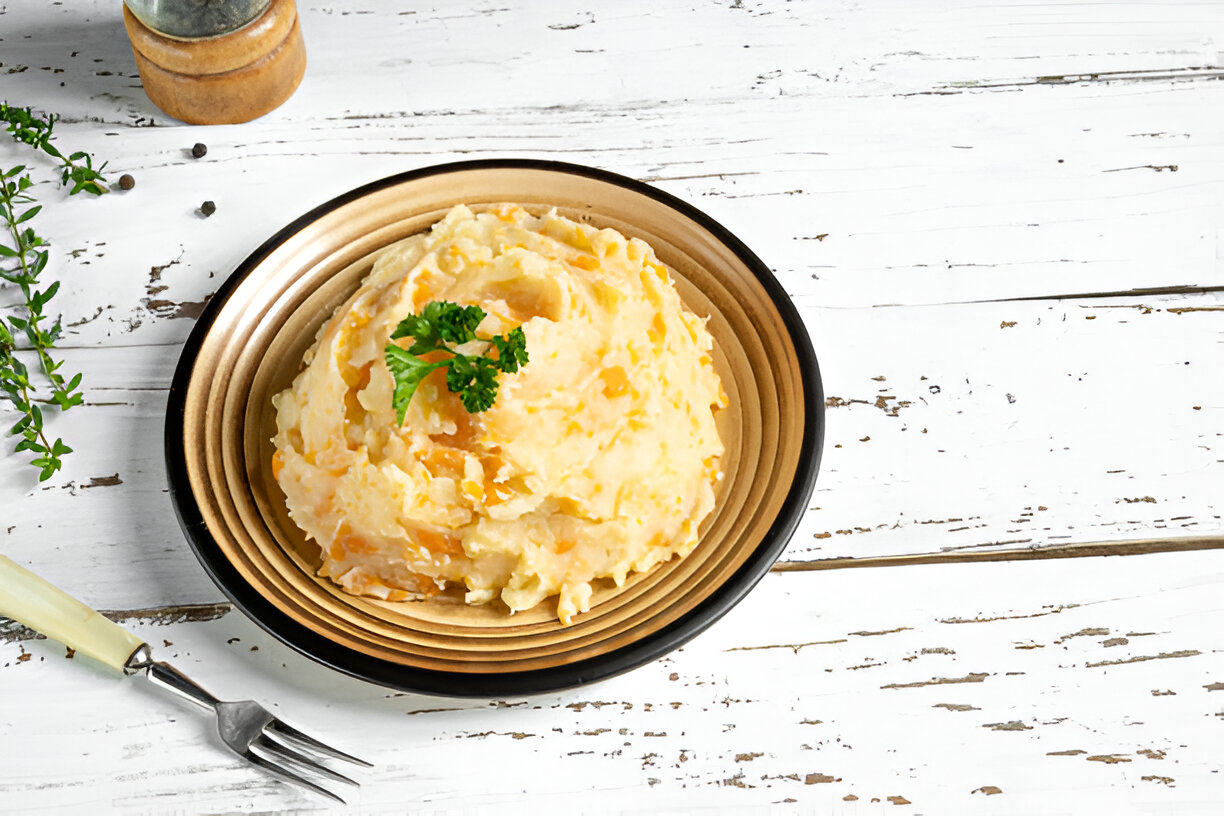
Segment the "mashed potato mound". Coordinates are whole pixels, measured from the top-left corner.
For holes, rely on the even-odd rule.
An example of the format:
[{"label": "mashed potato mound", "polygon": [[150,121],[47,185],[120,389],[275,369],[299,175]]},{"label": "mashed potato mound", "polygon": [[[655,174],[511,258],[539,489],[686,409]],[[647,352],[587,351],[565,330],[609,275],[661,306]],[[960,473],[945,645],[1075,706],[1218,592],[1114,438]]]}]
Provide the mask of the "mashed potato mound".
[{"label": "mashed potato mound", "polygon": [[[395,601],[433,596],[452,583],[464,585],[470,605],[500,600],[515,612],[558,594],[557,615],[564,624],[589,608],[595,578],[617,582],[695,548],[700,524],[712,510],[722,448],[713,413],[727,403],[711,359],[713,341],[702,320],[684,308],[666,269],[646,243],[550,214],[536,218],[517,205],[502,205],[477,215],[461,204],[427,232],[394,244],[381,255],[357,292],[325,324],[292,386],[274,397],[277,419],[273,471],[286,496],[290,516],[324,551],[320,573],[351,593]],[[445,369],[434,371],[419,386],[399,427],[392,404],[393,378],[384,361],[384,349],[398,321],[433,300],[480,306],[488,314],[477,331],[483,338],[522,326],[530,362],[515,374],[500,373],[497,400],[488,411],[470,415],[445,385]]]}]

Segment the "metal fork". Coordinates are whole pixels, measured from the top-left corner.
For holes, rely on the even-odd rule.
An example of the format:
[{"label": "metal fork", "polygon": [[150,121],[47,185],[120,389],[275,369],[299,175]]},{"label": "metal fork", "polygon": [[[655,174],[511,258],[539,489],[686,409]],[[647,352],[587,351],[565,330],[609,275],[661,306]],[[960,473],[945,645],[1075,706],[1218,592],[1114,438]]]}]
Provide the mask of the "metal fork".
[{"label": "metal fork", "polygon": [[254,701],[222,702],[168,663],[153,660],[151,649],[142,639],[0,554],[0,613],[126,674],[144,674],[155,685],[165,688],[215,713],[220,737],[225,745],[247,761],[282,778],[344,804],[344,799],[306,776],[302,772],[357,786],[357,782],[324,765],[319,757],[303,752],[307,751],[366,767],[374,767],[365,761],[331,747],[286,724]]},{"label": "metal fork", "polygon": [[293,767],[359,788],[358,782],[326,766],[317,758],[301,751],[306,748],[330,758],[342,760],[366,767],[374,767],[370,763],[327,745],[285,723],[255,701],[221,701],[168,663],[153,660],[149,645],[142,643],[123,666],[126,674],[143,673],[155,685],[168,690],[215,713],[219,735],[225,745],[247,761],[280,777],[344,804],[345,800],[333,792],[296,772]]}]

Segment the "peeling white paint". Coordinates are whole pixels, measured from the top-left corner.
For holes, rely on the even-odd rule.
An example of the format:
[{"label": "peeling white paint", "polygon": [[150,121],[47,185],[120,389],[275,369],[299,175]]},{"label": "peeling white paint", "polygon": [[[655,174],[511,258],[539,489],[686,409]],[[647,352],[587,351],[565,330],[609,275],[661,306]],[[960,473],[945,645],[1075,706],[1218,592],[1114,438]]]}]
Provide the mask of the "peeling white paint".
[{"label": "peeling white paint", "polygon": [[[395,693],[334,674],[286,650],[237,612],[193,621],[149,610],[225,601],[186,548],[170,508],[160,450],[166,391],[193,313],[246,254],[303,211],[359,184],[404,170],[454,159],[521,155],[590,164],[642,179],[695,204],[734,231],[773,268],[810,330],[831,399],[821,480],[784,560],[796,562],[1224,534],[1223,365],[1224,86],[1218,56],[1224,9],[1210,4],[940,3],[637,2],[589,10],[552,2],[451,5],[299,2],[311,65],[302,88],[284,107],[250,125],[189,129],[166,120],[143,96],[114,2],[0,5],[0,99],[60,112],[59,139],[137,177],[135,190],[85,202],[53,191],[54,169],[5,142],[0,163],[35,166],[64,322],[66,367],[84,371],[87,405],[49,421],[76,451],[45,485],[7,444],[0,455],[0,550],[101,608],[118,611],[164,655],[224,696],[252,696],[375,762],[353,812],[523,810],[790,808],[839,813],[1202,811],[1218,797],[1224,647],[1217,618],[1224,575],[1216,552],[773,574],[725,619],[677,654],[592,688],[536,698],[456,702]],[[263,811],[319,805],[216,750],[197,714],[46,642],[0,628],[0,695],[9,702],[0,721],[0,798],[7,814],[81,809]],[[194,215],[204,198],[217,201],[211,219]]]}]

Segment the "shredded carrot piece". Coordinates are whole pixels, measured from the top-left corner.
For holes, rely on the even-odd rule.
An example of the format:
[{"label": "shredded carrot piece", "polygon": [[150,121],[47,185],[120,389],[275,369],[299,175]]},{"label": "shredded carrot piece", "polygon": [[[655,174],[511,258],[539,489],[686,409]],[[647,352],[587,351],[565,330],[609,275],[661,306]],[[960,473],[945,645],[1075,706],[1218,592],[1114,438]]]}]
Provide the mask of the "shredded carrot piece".
[{"label": "shredded carrot piece", "polygon": [[375,547],[370,542],[363,537],[351,534],[338,536],[336,542],[346,553],[361,554],[373,554]]},{"label": "shredded carrot piece", "polygon": [[518,214],[524,212],[522,208],[516,205],[506,205],[495,208],[493,211],[498,219],[508,223],[513,221]]},{"label": "shredded carrot piece", "polygon": [[484,482],[484,495],[483,502],[486,507],[490,507],[504,502],[514,496],[514,491],[504,484],[497,483],[487,476]]},{"label": "shredded carrot piece", "polygon": [[454,556],[460,556],[465,555],[461,540],[453,536],[423,529],[416,531],[414,535],[417,542],[435,556],[444,554]]},{"label": "shredded carrot piece", "polygon": [[604,396],[610,399],[624,395],[629,389],[629,380],[624,368],[619,365],[601,370],[599,377],[604,382],[603,390]]},{"label": "shredded carrot piece", "polygon": [[562,554],[573,548],[576,544],[576,542],[572,540],[561,540],[556,542],[555,547],[556,553]]},{"label": "shredded carrot piece", "polygon": [[462,452],[453,448],[442,446],[437,446],[425,458],[425,463],[429,468],[432,475],[438,475],[438,471],[449,471],[454,473],[463,474],[465,466],[465,458]]},{"label": "shredded carrot piece", "polygon": [[271,466],[273,478],[278,480],[284,465],[283,457],[280,450],[274,452],[271,461]]},{"label": "shredded carrot piece", "polygon": [[657,342],[662,340],[666,333],[666,325],[661,315],[656,313],[652,320],[651,327],[648,333],[652,341]]},{"label": "shredded carrot piece", "polygon": [[593,256],[584,254],[579,256],[572,260],[573,265],[581,269],[588,271],[595,271],[599,266],[599,260]]},{"label": "shredded carrot piece", "polygon": [[365,388],[369,385],[373,362],[365,364],[359,371],[357,380],[354,388],[357,390],[361,390]]},{"label": "shredded carrot piece", "polygon": [[418,313],[433,295],[427,283],[419,280],[414,291],[412,301],[414,308]]},{"label": "shredded carrot piece", "polygon": [[430,576],[420,573],[414,573],[414,577],[418,585],[418,592],[428,598],[436,596],[441,591]]}]

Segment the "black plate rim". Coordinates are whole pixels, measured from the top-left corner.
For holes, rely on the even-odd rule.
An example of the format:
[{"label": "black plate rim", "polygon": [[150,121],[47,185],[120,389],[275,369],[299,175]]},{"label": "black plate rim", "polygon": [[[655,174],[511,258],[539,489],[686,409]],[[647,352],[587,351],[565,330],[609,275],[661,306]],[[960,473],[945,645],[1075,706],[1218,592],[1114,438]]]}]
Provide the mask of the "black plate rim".
[{"label": "black plate rim", "polygon": [[[164,438],[170,497],[182,530],[202,567],[237,609],[278,640],[307,657],[341,673],[396,690],[450,697],[494,697],[539,694],[571,688],[606,679],[645,665],[684,645],[728,613],[770,570],[798,526],[816,482],[823,447],[825,405],[819,366],[806,327],[783,287],[757,255],[725,227],[687,202],[638,180],[593,167],[548,160],[524,159],[480,159],[438,164],[403,172],[357,187],[305,213],[274,234],[237,266],[205,306],[183,347],[169,390]],[[188,480],[184,433],[187,389],[198,353],[216,318],[238,286],[275,249],[314,220],[339,207],[381,189],[430,176],[484,169],[537,169],[582,176],[617,185],[656,200],[698,223],[727,247],[753,272],[778,310],[792,342],[800,371],[807,414],[795,477],[778,514],[759,545],[734,574],[701,603],[664,628],[616,650],[576,662],[536,670],[494,673],[450,672],[409,667],[349,649],[326,638],[292,619],[255,591],[228,560],[210,534]]]}]

